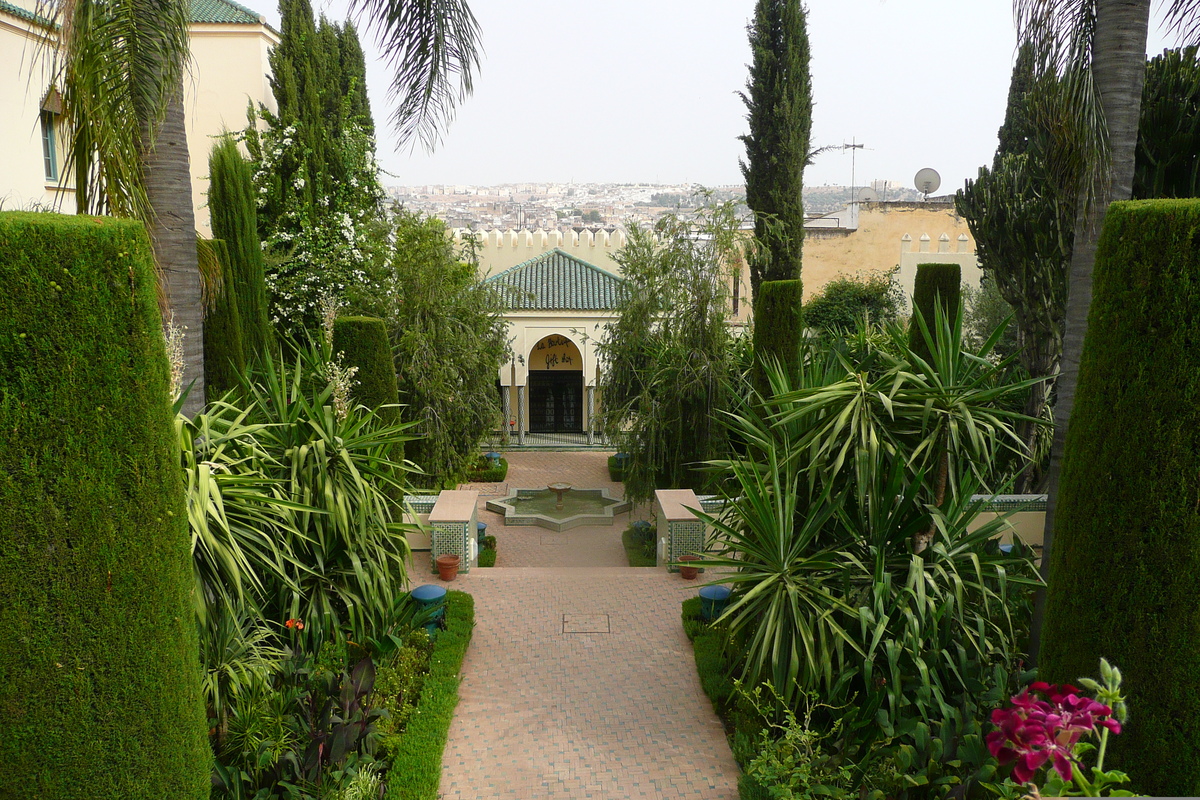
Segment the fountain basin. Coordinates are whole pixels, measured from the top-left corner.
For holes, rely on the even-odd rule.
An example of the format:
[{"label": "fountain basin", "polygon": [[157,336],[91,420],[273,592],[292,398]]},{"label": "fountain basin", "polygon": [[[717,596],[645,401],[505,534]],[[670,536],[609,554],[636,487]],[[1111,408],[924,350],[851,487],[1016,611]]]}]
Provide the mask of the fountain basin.
[{"label": "fountain basin", "polygon": [[573,488],[563,494],[561,508],[557,508],[558,497],[556,492],[548,488],[534,489],[515,489],[513,493],[496,499],[489,499],[486,504],[487,510],[504,515],[505,526],[536,526],[559,532],[582,526],[597,525],[612,525],[614,515],[628,512],[632,506],[628,501],[612,497],[607,489],[581,489]]}]

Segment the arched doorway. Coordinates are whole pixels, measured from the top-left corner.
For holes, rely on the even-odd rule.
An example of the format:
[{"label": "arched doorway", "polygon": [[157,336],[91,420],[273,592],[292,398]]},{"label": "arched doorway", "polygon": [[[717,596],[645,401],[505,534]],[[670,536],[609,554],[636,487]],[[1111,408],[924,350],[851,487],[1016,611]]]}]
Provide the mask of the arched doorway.
[{"label": "arched doorway", "polygon": [[567,337],[557,334],[544,337],[535,344],[528,357],[529,411],[530,431],[548,433],[582,432],[584,423],[584,397],[583,358],[577,345]]}]

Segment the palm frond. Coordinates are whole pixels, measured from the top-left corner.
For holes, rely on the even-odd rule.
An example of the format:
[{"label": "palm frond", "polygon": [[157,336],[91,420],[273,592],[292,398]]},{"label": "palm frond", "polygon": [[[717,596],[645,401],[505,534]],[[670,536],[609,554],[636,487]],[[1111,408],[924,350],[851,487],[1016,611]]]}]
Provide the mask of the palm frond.
[{"label": "palm frond", "polygon": [[479,45],[480,27],[465,0],[352,0],[351,11],[365,13],[380,45],[395,73],[389,92],[390,99],[397,105],[391,118],[402,143],[417,139],[427,148],[432,149],[438,141],[442,130],[452,119],[456,105],[473,91],[474,74],[480,66]]},{"label": "palm frond", "polygon": [[57,28],[57,37],[48,38],[42,46],[51,52],[53,83],[60,88],[67,141],[66,160],[75,175],[78,204],[81,210],[136,218],[148,223],[152,214],[143,184],[142,155],[152,145],[169,99],[181,89],[184,70],[189,58],[189,4],[184,0],[39,0],[36,10]]},{"label": "palm frond", "polygon": [[1194,0],[1170,0],[1166,10],[1166,22],[1169,30],[1177,35],[1182,45],[1195,45],[1200,44],[1200,4]]}]

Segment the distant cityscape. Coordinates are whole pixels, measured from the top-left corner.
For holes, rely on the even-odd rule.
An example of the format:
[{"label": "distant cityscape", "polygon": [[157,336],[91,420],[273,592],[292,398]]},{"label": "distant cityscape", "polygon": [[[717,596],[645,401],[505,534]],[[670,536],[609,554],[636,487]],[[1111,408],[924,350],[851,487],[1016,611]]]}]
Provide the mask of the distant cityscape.
[{"label": "distant cityscape", "polygon": [[[450,227],[475,230],[492,229],[532,229],[601,228],[610,230],[652,224],[666,213],[693,209],[704,202],[706,196],[717,202],[732,200],[744,204],[746,190],[742,185],[705,187],[695,184],[613,183],[513,183],[490,186],[442,184],[388,187],[391,197],[406,208],[440,218]],[[882,201],[919,201],[923,196],[916,189],[881,180],[864,187],[830,185],[804,188],[805,211],[809,216],[837,212],[868,187]]]}]

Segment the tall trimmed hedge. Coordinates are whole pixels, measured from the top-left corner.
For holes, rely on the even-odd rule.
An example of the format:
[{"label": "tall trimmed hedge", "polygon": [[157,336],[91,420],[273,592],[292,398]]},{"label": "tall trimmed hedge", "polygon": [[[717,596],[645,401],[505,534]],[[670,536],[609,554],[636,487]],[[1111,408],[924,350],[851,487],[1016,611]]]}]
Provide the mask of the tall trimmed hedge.
[{"label": "tall trimmed hedge", "polygon": [[1101,655],[1123,670],[1131,717],[1124,732],[1110,741],[1111,764],[1130,773],[1136,791],[1158,796],[1200,796],[1200,483],[1200,201],[1152,200],[1113,204],[1107,214],[1094,266],[1094,290],[1060,481],[1040,664],[1044,678],[1061,682],[1096,675]]},{"label": "tall trimmed hedge", "polygon": [[[369,408],[376,409],[383,405],[394,405],[399,402],[396,375],[391,345],[385,321],[379,318],[360,316],[337,317],[334,324],[333,351],[342,354],[344,363],[358,368],[353,395],[355,401]],[[388,413],[388,420],[399,418],[395,413]]]},{"label": "tall trimmed hedge", "polygon": [[[389,424],[400,422],[398,387],[392,349],[385,321],[379,318],[360,316],[337,317],[334,324],[333,352],[342,354],[345,365],[358,367],[352,395],[355,402],[375,410],[381,419]],[[404,445],[397,445],[391,459],[398,463],[404,460]]]},{"label": "tall trimmed hedge", "polygon": [[228,249],[224,240],[212,240],[211,244],[220,266],[222,280],[219,293],[206,313],[204,327],[205,389],[209,400],[216,399],[239,384],[239,378],[245,371],[245,350],[241,320]]},{"label": "tall trimmed hedge", "polygon": [[802,285],[800,280],[784,280],[780,281],[765,281],[759,285],[759,292],[754,305],[753,347],[755,356],[755,387],[763,394],[769,392],[769,384],[762,367],[768,359],[776,359],[789,375],[794,375],[798,369],[800,337],[803,333],[802,310]]},{"label": "tall trimmed hedge", "polygon": [[915,314],[919,309],[931,336],[936,336],[936,306],[940,305],[944,314],[953,320],[959,314],[961,295],[961,268],[958,264],[927,263],[918,265],[914,285],[913,303],[914,313],[909,328],[910,346],[914,353],[928,361],[931,354]]},{"label": "tall trimmed hedge", "polygon": [[149,242],[140,223],[102,218],[9,212],[0,214],[0,479],[0,720],[0,795],[48,800],[208,798],[211,760],[201,692],[189,537],[168,389],[168,376]]},{"label": "tall trimmed hedge", "polygon": [[273,331],[269,320],[263,261],[250,163],[242,155],[234,139],[227,135],[221,137],[213,147],[209,160],[210,185],[208,198],[213,236],[226,242],[230,257],[230,276],[240,315],[246,359],[252,359],[260,354],[271,352],[273,345]]}]

